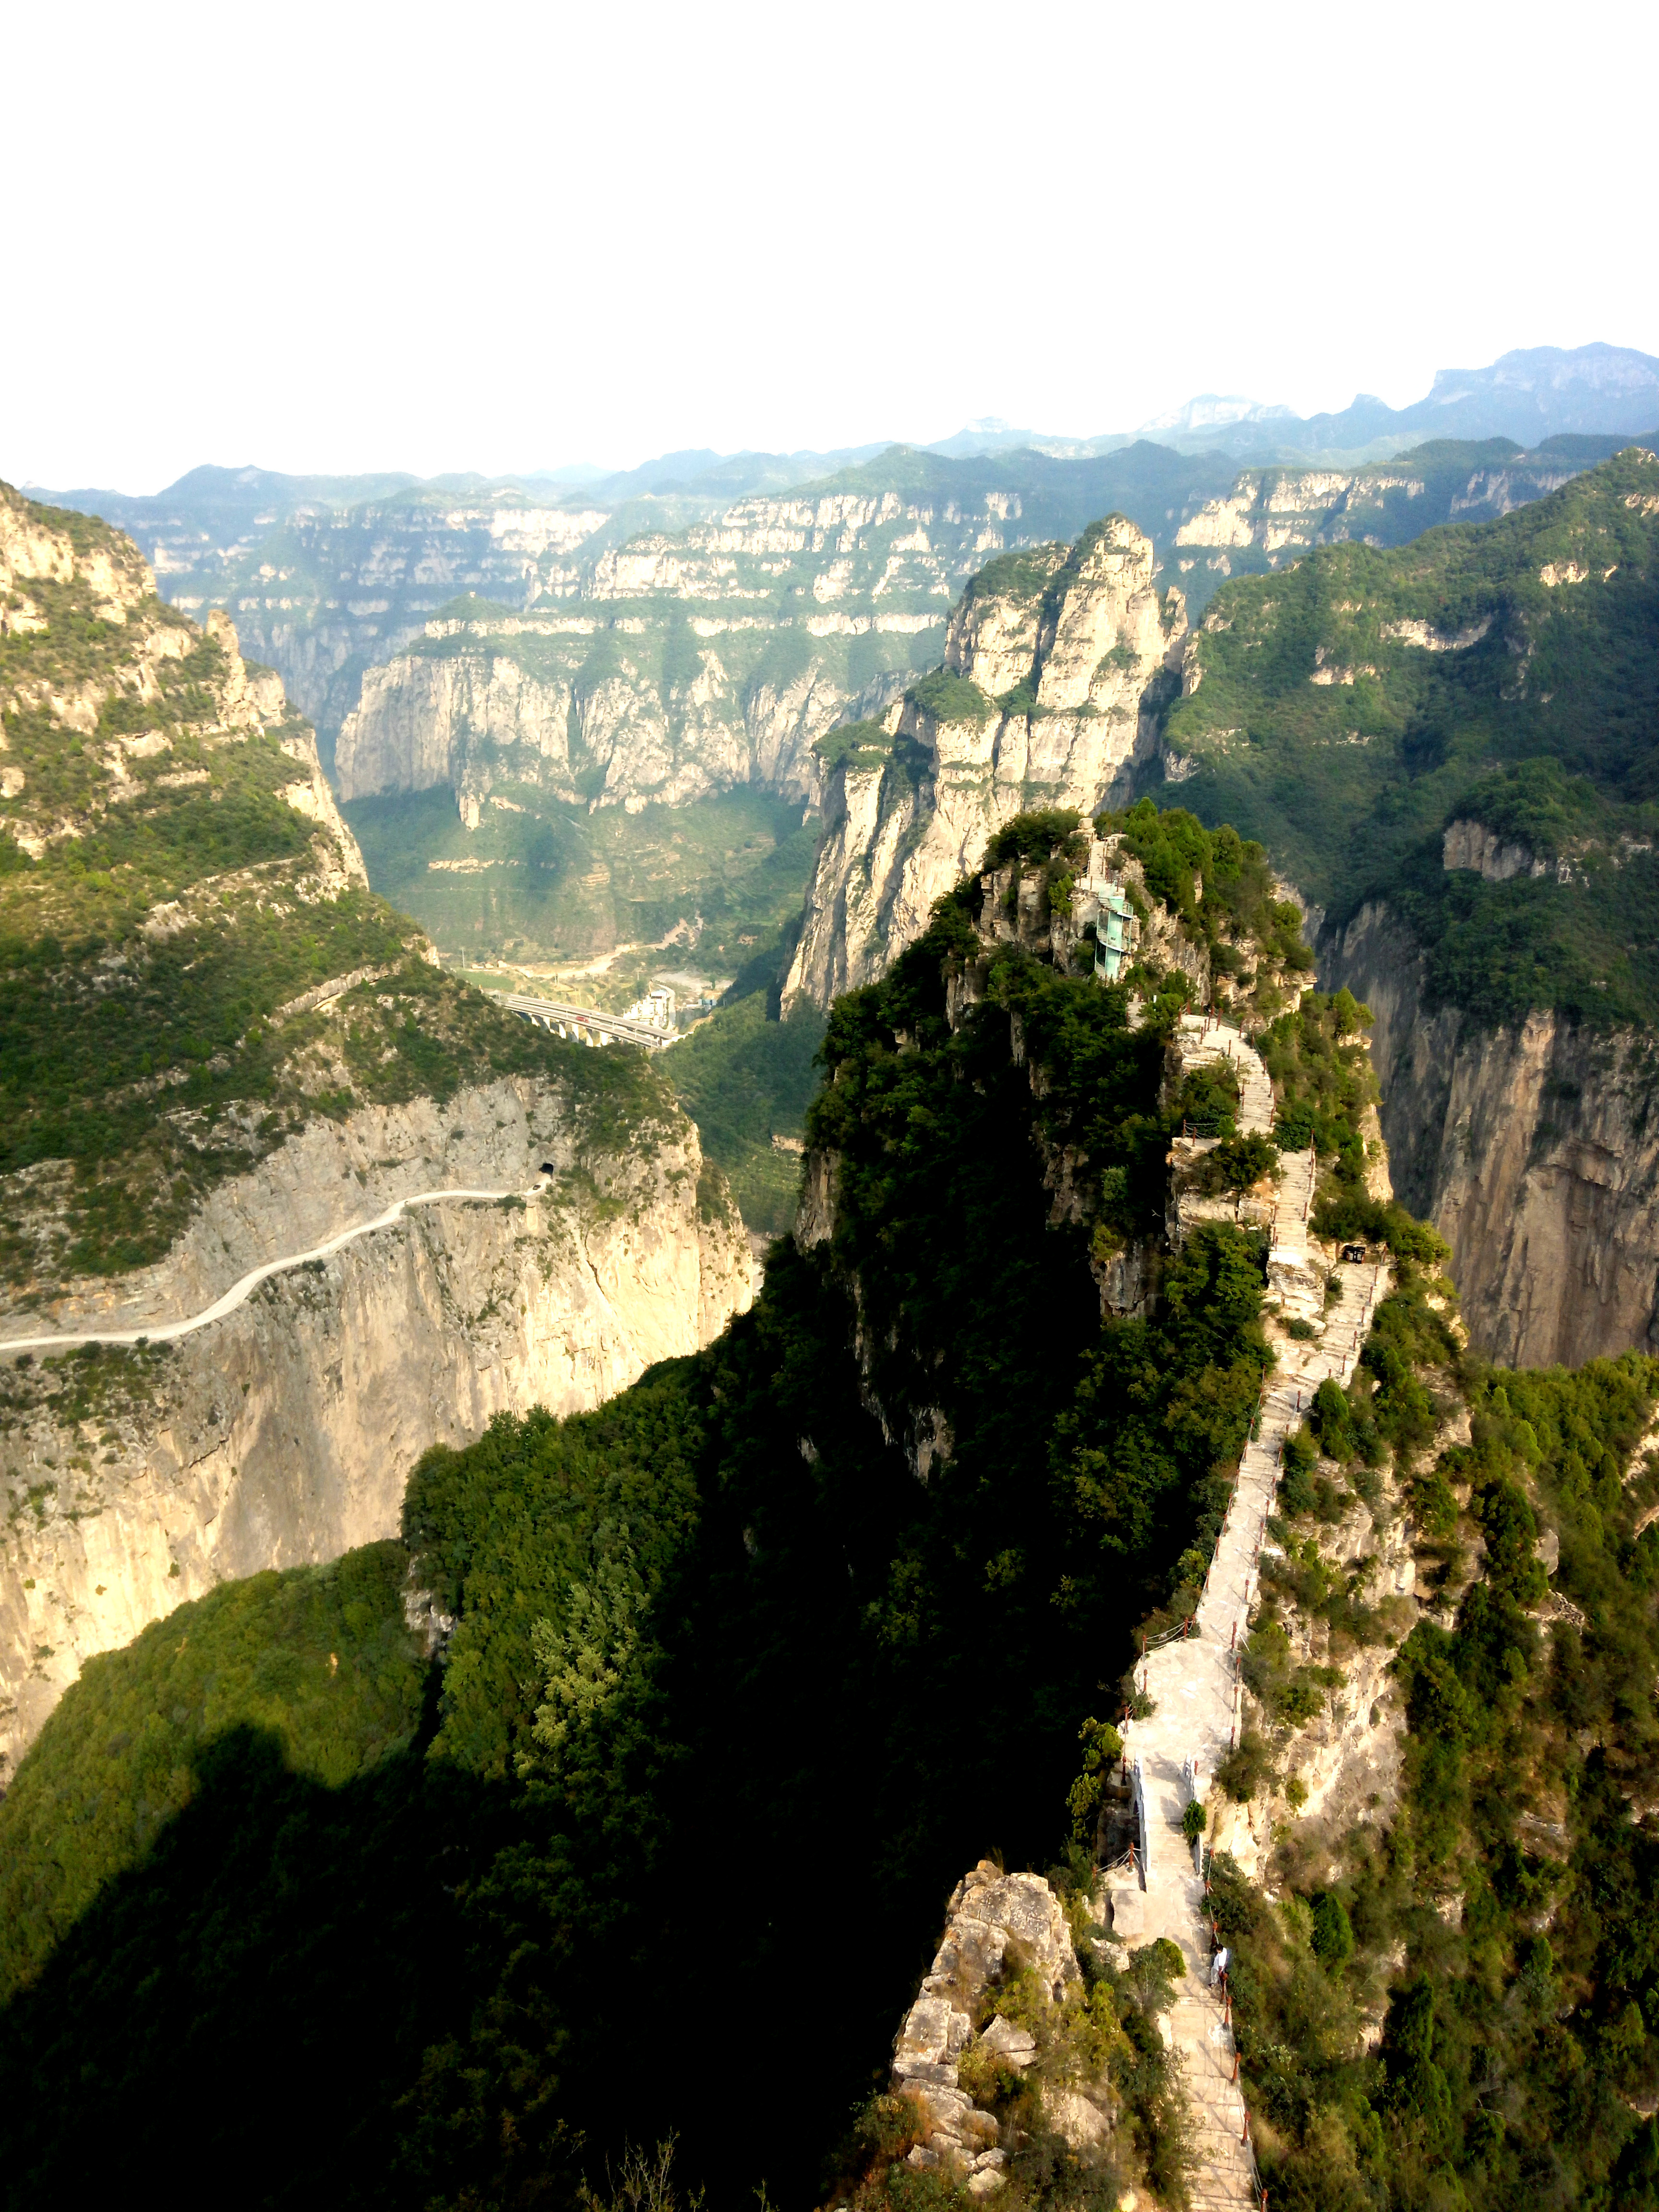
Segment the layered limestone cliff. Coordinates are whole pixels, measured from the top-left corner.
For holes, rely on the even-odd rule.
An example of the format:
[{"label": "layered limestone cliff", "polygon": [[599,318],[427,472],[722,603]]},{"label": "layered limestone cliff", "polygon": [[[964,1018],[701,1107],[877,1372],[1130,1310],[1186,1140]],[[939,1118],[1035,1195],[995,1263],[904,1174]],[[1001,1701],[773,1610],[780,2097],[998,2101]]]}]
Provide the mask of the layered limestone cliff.
[{"label": "layered limestone cliff", "polygon": [[779,497],[750,497],[682,531],[647,532],[613,545],[604,532],[570,559],[547,555],[513,595],[514,609],[471,610],[430,619],[418,641],[363,676],[360,700],[341,726],[335,763],[343,798],[450,784],[470,828],[493,787],[515,783],[588,805],[680,804],[743,783],[758,783],[807,804],[821,797],[822,770],[812,744],[837,724],[881,711],[939,653],[951,596],[989,554],[1030,542],[1018,494],[990,490],[970,501],[827,489]]},{"label": "layered limestone cliff", "polygon": [[[404,653],[364,675],[359,705],[347,716],[336,748],[337,781],[343,799],[450,786],[465,825],[475,830],[495,787],[588,806],[683,805],[738,786],[757,783],[805,805],[817,802],[823,775],[813,742],[848,716],[880,710],[909,679],[912,638],[937,631],[937,617],[889,614],[868,617],[866,634],[891,645],[898,667],[854,687],[844,637],[826,651],[808,629],[799,639],[755,617],[702,617],[681,636],[679,665],[664,665],[665,618],[659,610],[649,617],[483,617],[433,625],[436,650]],[[769,671],[762,656],[781,637],[787,649]]]},{"label": "layered limestone cliff", "polygon": [[1317,546],[1355,540],[1376,546],[1396,546],[1442,523],[1489,521],[1547,495],[1581,472],[1582,465],[1556,456],[1530,456],[1514,447],[1509,458],[1471,467],[1469,450],[1447,447],[1406,453],[1395,461],[1352,469],[1271,467],[1245,471],[1227,495],[1196,505],[1184,516],[1176,533],[1173,564],[1196,610],[1228,575],[1276,568]]},{"label": "layered limestone cliff", "polygon": [[807,901],[805,924],[785,988],[785,1006],[805,1000],[822,1005],[877,976],[924,927],[933,901],[979,862],[990,835],[1020,811],[1072,806],[1085,813],[1126,793],[1134,766],[1152,752],[1161,693],[1179,665],[1187,631],[1181,597],[1156,590],[1152,542],[1117,515],[1091,527],[1071,550],[1055,544],[992,563],[975,578],[951,619],[943,676],[923,680],[877,727],[855,732],[832,773],[825,801],[826,828]]},{"label": "layered limestone cliff", "polygon": [[1388,908],[1370,902],[1321,945],[1321,980],[1331,989],[1345,985],[1373,1009],[1372,1051],[1382,1091],[1382,1118],[1397,1194],[1410,1210],[1431,1220],[1451,1245],[1464,1317],[1479,1349],[1505,1364],[1571,1364],[1659,1341],[1659,1127],[1654,1121],[1655,1044],[1644,1034],[1594,1032],[1552,1012],[1534,1012],[1518,1028],[1481,1029],[1456,1006],[1427,1007],[1423,956]]},{"label": "layered limestone cliff", "polygon": [[143,519],[117,515],[148,544],[158,577],[173,604],[196,616],[215,605],[228,607],[252,647],[278,670],[290,697],[330,734],[355,700],[362,671],[396,653],[448,601],[463,592],[515,606],[568,586],[575,555],[610,520],[608,510],[574,500],[563,505],[542,502],[520,487],[502,484],[461,498],[420,495],[339,507],[313,500],[284,514],[277,501],[259,508],[240,526],[213,532],[214,517],[158,501]]},{"label": "layered limestone cliff", "polygon": [[149,1622],[227,1578],[327,1558],[397,1531],[404,1485],[413,1462],[433,1443],[465,1443],[497,1414],[544,1406],[560,1415],[592,1407],[632,1382],[648,1364],[708,1343],[752,1297],[748,1241],[719,1174],[704,1167],[693,1127],[678,1116],[647,1144],[607,1152],[585,1138],[569,1093],[548,1079],[520,1078],[307,1127],[248,1175],[221,1185],[161,1264],[61,1300],[51,1318],[61,1328],[137,1328],[198,1311],[252,1269],[375,1217],[392,1200],[444,1188],[498,1189],[521,1196],[425,1205],[321,1261],[271,1276],[232,1314],[170,1344],[8,1362],[0,1374],[7,1521],[0,1553],[0,1781],[88,1656],[124,1644]]}]

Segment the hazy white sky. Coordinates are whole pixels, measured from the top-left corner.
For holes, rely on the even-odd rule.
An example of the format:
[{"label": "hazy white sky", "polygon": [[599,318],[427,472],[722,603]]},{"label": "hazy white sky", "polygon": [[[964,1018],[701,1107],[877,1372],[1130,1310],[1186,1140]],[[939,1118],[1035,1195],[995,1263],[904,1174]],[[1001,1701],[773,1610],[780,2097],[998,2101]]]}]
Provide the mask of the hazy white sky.
[{"label": "hazy white sky", "polygon": [[836,5],[369,5],[353,0],[5,9],[7,222],[0,362],[0,477],[151,490],[202,460],[295,470],[518,470],[583,459],[623,466],[675,446],[799,447],[942,436],[980,415],[1077,435],[1127,428],[1198,391],[1242,392],[1311,411],[1372,389],[1397,406],[1422,395],[1436,367],[1480,365],[1513,346],[1606,340],[1659,352],[1647,106],[1659,13],[1650,5],[1300,4],[943,4],[842,0]]}]

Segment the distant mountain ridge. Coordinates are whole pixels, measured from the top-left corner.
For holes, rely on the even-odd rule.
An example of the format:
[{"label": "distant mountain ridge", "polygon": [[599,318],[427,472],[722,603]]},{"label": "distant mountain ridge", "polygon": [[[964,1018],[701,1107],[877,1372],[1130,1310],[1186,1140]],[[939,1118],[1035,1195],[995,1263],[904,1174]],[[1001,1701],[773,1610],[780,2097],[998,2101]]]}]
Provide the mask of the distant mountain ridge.
[{"label": "distant mountain ridge", "polygon": [[[459,599],[484,600],[505,614],[576,615],[571,602],[607,601],[599,627],[661,630],[671,617],[703,618],[689,602],[731,593],[714,575],[727,533],[738,563],[775,561],[754,538],[757,527],[781,527],[790,541],[783,562],[743,581],[748,616],[763,629],[855,624],[873,633],[931,616],[938,649],[951,599],[989,553],[1065,538],[1112,509],[1123,513],[1152,538],[1159,572],[1181,586],[1194,614],[1227,574],[1297,557],[1299,548],[1346,534],[1394,544],[1438,520],[1477,519],[1547,489],[1659,422],[1659,361],[1629,349],[1595,346],[1511,354],[1486,370],[1441,373],[1428,398],[1402,411],[1363,398],[1341,414],[1304,418],[1246,399],[1206,394],[1161,417],[1159,436],[1058,441],[987,417],[933,446],[726,454],[686,448],[611,474],[489,477],[465,471],[423,480],[397,471],[342,477],[204,465],[154,497],[81,489],[52,496],[130,532],[154,564],[161,592],[196,619],[222,605],[316,726],[329,769],[336,735],[365,696],[365,678],[405,654]],[[1261,489],[1256,520],[1241,521],[1242,469],[1359,470],[1413,447],[1413,422],[1445,451],[1413,461],[1430,497],[1385,487],[1355,507],[1350,488]],[[910,565],[865,571],[863,538],[802,526],[793,509],[852,497],[902,506]],[[859,695],[887,661],[817,699],[812,720],[871,710]],[[1509,478],[1486,507],[1463,466]],[[1292,530],[1277,508],[1286,498],[1303,518]],[[647,718],[677,720],[665,696]],[[1523,487],[1512,465],[1536,465]]]},{"label": "distant mountain ridge", "polygon": [[1300,417],[1277,407],[1256,407],[1231,420],[1219,412],[1207,423],[1195,410],[1250,405],[1243,402],[1192,401],[1174,417],[1159,416],[1142,428],[1182,449],[1218,445],[1250,459],[1333,453],[1376,458],[1424,440],[1511,438],[1529,449],[1559,434],[1631,435],[1659,419],[1659,357],[1599,342],[1573,349],[1545,347],[1510,351],[1483,369],[1440,369],[1425,398],[1399,410],[1373,395],[1359,393],[1347,409]]}]

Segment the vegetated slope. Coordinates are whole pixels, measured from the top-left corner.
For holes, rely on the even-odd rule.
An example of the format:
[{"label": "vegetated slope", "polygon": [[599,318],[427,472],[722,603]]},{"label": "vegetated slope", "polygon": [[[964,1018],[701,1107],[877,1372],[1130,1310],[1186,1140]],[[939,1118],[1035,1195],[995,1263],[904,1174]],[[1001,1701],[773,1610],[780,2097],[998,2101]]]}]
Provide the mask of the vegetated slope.
[{"label": "vegetated slope", "polygon": [[[1659,1011],[1652,838],[1659,750],[1659,463],[1637,447],[1494,524],[1443,529],[1390,552],[1351,544],[1319,550],[1282,575],[1227,586],[1206,617],[1184,697],[1167,718],[1164,767],[1196,811],[1261,836],[1297,884],[1340,922],[1378,894],[1403,913],[1427,954],[1430,1000],[1454,1001],[1488,1024],[1556,1006],[1589,1024],[1651,1023]],[[1474,821],[1516,852],[1514,866],[1473,865],[1443,839],[1449,823]]]},{"label": "vegetated slope", "polygon": [[[511,1420],[418,1469],[404,1523],[416,1578],[454,1626],[422,1719],[411,1720],[393,1555],[343,1563],[338,1587],[295,1579],[222,1595],[197,1628],[227,1686],[210,1720],[188,1655],[157,1636],[102,1664],[63,1707],[0,1811],[12,1991],[0,2028],[12,2145],[3,2186],[18,2204],[160,2150],[177,2125],[164,2089],[190,2063],[202,2158],[238,2166],[251,2202],[457,2205],[556,2198],[618,2150],[677,2130],[688,2181],[902,2211],[945,2193],[903,2163],[915,2129],[882,2097],[891,2029],[927,1965],[951,1883],[993,1841],[1013,1864],[1042,1859],[1075,1906],[1100,1793],[1100,1747],[1139,1620],[1154,1628],[1189,1609],[1268,1352],[1260,1249],[1237,1229],[1204,1226],[1164,1259],[1158,1304],[1139,1317],[1102,1312],[1102,1258],[1161,1224],[1170,1129],[1224,1103],[1212,1070],[1169,1095],[1162,1041],[1194,983],[1187,967],[1139,963],[1152,1022],[1129,1030],[1122,992],[1070,974],[1076,830],[1057,817],[1015,823],[921,941],[831,1018],[805,1243],[775,1248],[763,1297],[720,1344],[572,1420]],[[1654,2186],[1652,1943],[1656,1476],[1641,1458],[1658,1374],[1634,1358],[1577,1376],[1494,1374],[1463,1352],[1433,1236],[1368,1192],[1363,1012],[1339,998],[1258,1008],[1286,1144],[1319,1147],[1327,1231],[1386,1236],[1400,1277],[1350,1391],[1323,1395],[1292,1453],[1247,1664],[1253,1731],[1220,1787],[1268,1800],[1271,1893],[1218,1858],[1212,1870],[1258,2148],[1274,2203],[1372,2212],[1391,2203],[1653,2205]],[[1015,2069],[982,2087],[1013,2129],[1006,2203],[1057,2212],[1109,2176],[1178,2184],[1182,2136],[1151,2020],[1169,1997],[1161,1954],[1098,1966],[1077,1912],[1091,2021],[1111,2043],[1125,2117],[1104,2159],[1048,2134]],[[1415,1613],[1367,1585],[1375,1536],[1407,1513],[1426,1611],[1401,1650],[1406,1787],[1343,1832],[1274,1783],[1314,1732],[1340,1758],[1345,1721],[1321,1719],[1365,1654],[1396,1644]],[[1146,884],[1184,882],[1188,924],[1149,898],[1143,938],[1203,964],[1230,947],[1244,973],[1297,975],[1261,854],[1147,808],[1115,831]],[[733,2072],[773,2081],[754,2037],[806,2007],[781,2095],[732,2097]],[[139,1803],[128,1714],[169,1700],[149,1738],[173,1781]],[[1560,1538],[1556,1597],[1532,1554],[1538,1518]],[[338,1688],[337,1749],[317,1742]]]},{"label": "vegetated slope", "polygon": [[[15,1841],[2,1877],[8,1892],[0,1937],[9,1986],[36,1969],[46,1942],[83,1912],[111,1872],[135,1863],[195,1794],[193,1768],[205,1749],[231,1728],[265,1729],[290,1770],[337,1788],[411,1739],[421,1715],[428,1655],[402,1613],[407,1559],[398,1543],[361,1547],[336,1562],[230,1583],[155,1624],[121,1652],[88,1659],[70,1702],[28,1765],[7,1814]],[[93,1759],[103,1764],[95,1790],[85,1787]]]},{"label": "vegetated slope", "polygon": [[[187,2032],[211,2156],[260,2138],[259,2202],[324,2183],[335,2203],[507,2201],[601,2171],[607,2151],[678,2128],[690,2170],[726,2189],[758,2180],[803,2198],[871,2080],[952,1881],[991,1842],[1026,1860],[1055,1848],[1081,1716],[1115,1695],[1133,1618],[1168,1597],[1194,1536],[1217,1514],[1266,1361],[1261,1250],[1236,1228],[1206,1229],[1166,1263],[1157,1311],[1104,1315],[1096,1272],[1133,1240],[1161,1241],[1168,1135],[1185,1102],[1165,1100],[1164,1037],[1194,985],[1182,969],[1143,968],[1155,1018],[1131,1030],[1125,992],[1073,971],[1063,915],[1079,840],[1065,818],[1018,827],[992,854],[993,893],[969,882],[887,980],[836,1007],[808,1135],[817,1152],[815,1242],[774,1247],[761,1303],[705,1355],[662,1367],[592,1415],[500,1421],[473,1447],[428,1456],[411,1481],[404,1529],[417,1583],[453,1623],[431,1732],[331,1790],[255,1736],[224,1735],[198,1759],[190,1802],[142,1857],[138,1822],[88,1818],[95,1846],[70,1865],[47,1854],[34,1772],[62,1806],[71,1766],[105,1802],[102,1737],[64,1708],[64,1759],[46,1742],[0,1810],[0,1858],[21,1905],[15,1956],[44,1961],[4,2016],[8,2106],[35,2113],[9,2169],[30,2190],[88,2151],[77,2099],[92,2096],[128,2159],[164,2124],[153,2066]],[[1282,929],[1261,856],[1182,823],[1176,846],[1147,811],[1134,830],[1149,872],[1186,854],[1190,951]],[[809,1973],[821,1996],[786,2099],[750,2100],[733,2125],[728,2083],[755,2022],[801,2001]],[[265,2128],[343,2039],[367,2053],[348,2097],[329,2089],[305,2130]],[[803,1901],[817,1898],[836,1946],[830,1972]],[[1020,928],[998,933],[1005,890],[1026,884]],[[101,1871],[106,1883],[71,1929],[62,1923]],[[86,1702],[122,1707],[103,1671]]]},{"label": "vegetated slope", "polygon": [[653,972],[694,962],[726,977],[799,911],[817,844],[817,828],[799,803],[748,785],[674,807],[593,810],[507,780],[491,796],[474,830],[461,823],[447,788],[348,801],[343,807],[376,888],[423,926],[447,958],[588,963],[607,955],[611,1000],[592,1000],[584,978],[581,1001],[621,1007],[637,996]]},{"label": "vegetated slope", "polygon": [[299,1272],[274,1275],[236,1312],[165,1352],[92,1346],[66,1360],[9,1361],[0,1408],[6,1527],[0,1549],[0,1763],[26,1746],[81,1662],[231,1574],[317,1559],[395,1530],[404,1474],[429,1443],[464,1440],[502,1407],[591,1406],[660,1357],[704,1343],[749,1295],[750,1260],[730,1195],[659,1075],[635,1052],[587,1053],[515,1019],[437,969],[421,932],[367,889],[362,860],[319,772],[313,738],[269,671],[248,670],[222,615],[202,631],[159,600],[137,550],[100,523],[0,492],[0,1340],[188,1318],[261,1266],[302,1255],[415,1194],[460,1188],[503,1203],[430,1207]]},{"label": "vegetated slope", "polygon": [[[1494,1370],[1465,1349],[1449,1285],[1419,1267],[1382,1308],[1350,1391],[1323,1385],[1307,1429],[1291,1441],[1244,1662],[1245,1732],[1218,1777],[1224,1835],[1249,1814],[1261,1887],[1222,1851],[1211,1865],[1211,1906],[1231,1957],[1231,1999],[1257,2153],[1272,2203],[1334,2212],[1458,2203],[1477,2212],[1530,2201],[1626,2209],[1659,2203],[1659,1966],[1650,1903],[1659,1865],[1659,1739],[1652,1710],[1659,1651],[1659,1460],[1651,1449],[1659,1362],[1632,1354],[1571,1371]],[[1400,1598],[1376,1571],[1401,1522],[1416,1574],[1416,1597]]]},{"label": "vegetated slope", "polygon": [[1164,768],[1202,816],[1242,820],[1330,917],[1320,939],[1322,975],[1372,1005],[1385,1132],[1401,1194],[1452,1243],[1469,1327],[1487,1354],[1512,1361],[1575,1363],[1651,1341],[1659,1269],[1659,1147],[1650,1129],[1651,1061],[1659,999],[1659,861],[1655,861],[1655,718],[1659,710],[1659,492],[1653,455],[1635,447],[1529,507],[1484,527],[1443,529],[1394,552],[1332,546],[1274,578],[1227,586],[1207,616],[1164,732]]},{"label": "vegetated slope", "polygon": [[1629,439],[1561,435],[1528,453],[1509,439],[1440,439],[1353,469],[1287,465],[1244,471],[1228,494],[1186,515],[1176,533],[1174,554],[1164,561],[1197,613],[1227,576],[1276,572],[1316,546],[1356,540],[1374,548],[1402,544],[1444,523],[1491,520],[1554,490],[1585,469],[1615,455]]},{"label": "vegetated slope", "polygon": [[779,1018],[763,986],[723,1006],[674,1048],[665,1073],[684,1107],[696,1122],[705,1154],[724,1171],[749,1231],[769,1238],[788,1234],[795,1218],[805,1114],[818,1085],[815,1060],[823,1036],[823,1019],[813,1007],[796,1009],[786,1021]]},{"label": "vegetated slope", "polygon": [[[98,523],[0,494],[4,603],[0,937],[5,975],[0,1049],[7,1226],[0,1258],[9,1297],[38,1305],[81,1275],[114,1275],[159,1257],[217,1183],[259,1163],[313,1117],[451,1094],[482,1073],[591,1072],[577,1051],[507,1017],[434,970],[420,933],[367,888],[361,858],[320,778],[309,727],[293,714],[270,672],[249,671],[222,617],[203,632],[156,599],[132,546]],[[649,1088],[648,1074],[613,1061],[590,1073],[600,1091]]]}]

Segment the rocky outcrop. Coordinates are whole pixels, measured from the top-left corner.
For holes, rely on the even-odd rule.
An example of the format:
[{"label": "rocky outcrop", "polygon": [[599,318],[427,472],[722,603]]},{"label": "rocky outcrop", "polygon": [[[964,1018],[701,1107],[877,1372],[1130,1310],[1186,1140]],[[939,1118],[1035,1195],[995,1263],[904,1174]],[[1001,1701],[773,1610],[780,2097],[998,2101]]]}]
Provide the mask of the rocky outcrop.
[{"label": "rocky outcrop", "polygon": [[624,1388],[653,1361],[696,1350],[751,1301],[750,1260],[738,1212],[684,1120],[647,1145],[608,1156],[584,1144],[568,1097],[547,1079],[514,1079],[464,1091],[441,1108],[428,1099],[310,1124],[249,1175],[218,1187],[164,1263],[59,1304],[55,1322],[135,1326],[195,1310],[262,1261],[314,1245],[400,1196],[441,1184],[541,1192],[501,1202],[434,1204],[307,1267],[272,1277],[232,1315],[163,1348],[91,1352],[4,1368],[7,1521],[0,1558],[0,1772],[21,1753],[88,1656],[125,1643],[146,1624],[228,1577],[319,1560],[397,1531],[405,1477],[428,1445],[469,1442],[495,1415],[544,1405],[561,1415],[592,1407]]},{"label": "rocky outcrop", "polygon": [[1659,1342],[1659,1126],[1654,1116],[1655,1048],[1651,1038],[1630,1031],[1597,1033],[1549,1011],[1534,1013],[1518,1027],[1480,1028],[1458,1007],[1427,1006],[1423,956],[1388,908],[1371,902],[1321,945],[1321,979],[1328,989],[1345,985],[1373,1009],[1372,1053],[1382,1092],[1381,1116],[1397,1194],[1410,1211],[1431,1219],[1450,1244],[1464,1317],[1475,1345],[1490,1358],[1522,1365],[1568,1364]]},{"label": "rocky outcrop", "polygon": [[[892,2080],[896,2090],[918,2107],[917,2140],[908,2155],[911,2166],[941,2168],[977,2199],[996,2194],[1004,2185],[1006,2159],[999,2119],[958,2085],[963,2056],[980,2053],[1016,2075],[1031,2070],[1038,2058],[1038,2039],[995,2009],[999,1984],[1015,1973],[1028,1978],[1039,2006],[1060,2008],[1081,1981],[1065,1910],[1044,1878],[1028,1873],[1005,1874],[991,1861],[981,1861],[951,1894],[944,1937],[896,2041]],[[1110,2129],[1116,2100],[1104,2081],[1074,2086],[1058,2081],[1041,2085],[1046,2115],[1057,2131],[1076,2144],[1099,2142]]]},{"label": "rocky outcrop", "polygon": [[1468,870],[1478,873],[1486,881],[1503,882],[1519,875],[1540,878],[1548,872],[1547,864],[1521,842],[1505,839],[1478,821],[1459,818],[1446,825],[1443,836],[1443,866],[1447,871]]},{"label": "rocky outcrop", "polygon": [[1121,516],[1093,526],[1067,554],[1056,546],[985,570],[951,617],[943,677],[920,684],[833,772],[825,803],[826,828],[783,1000],[822,1004],[876,977],[925,927],[933,901],[981,861],[988,837],[1017,813],[1048,805],[1091,811],[1127,789],[1134,765],[1152,752],[1160,686],[1178,666],[1186,629],[1178,593],[1162,598],[1154,586],[1152,544]]}]

